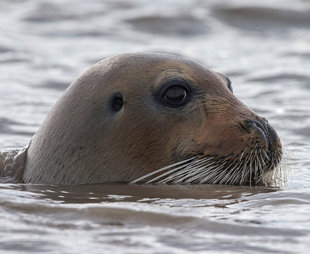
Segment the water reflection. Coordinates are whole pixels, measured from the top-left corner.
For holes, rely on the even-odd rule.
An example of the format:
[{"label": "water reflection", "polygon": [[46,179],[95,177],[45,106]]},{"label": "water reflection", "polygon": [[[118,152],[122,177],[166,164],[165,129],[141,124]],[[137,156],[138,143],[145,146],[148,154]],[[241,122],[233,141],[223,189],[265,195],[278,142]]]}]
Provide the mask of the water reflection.
[{"label": "water reflection", "polygon": [[[154,200],[165,199],[173,199],[177,200],[182,199],[198,199],[212,200],[210,205],[221,205],[221,202],[229,202],[233,203],[242,197],[247,196],[254,195],[258,193],[267,193],[276,191],[278,189],[258,186],[258,187],[235,186],[215,185],[152,185],[120,184],[103,184],[99,185],[88,185],[66,186],[26,185],[15,185],[16,188],[22,191],[28,191],[36,194],[40,194],[40,198],[46,199],[50,199],[54,201],[60,201],[63,203],[99,203],[107,201],[114,201],[119,202],[120,200],[128,202],[134,202],[138,201],[151,202]],[[214,204],[214,200],[218,200],[219,204]]]}]

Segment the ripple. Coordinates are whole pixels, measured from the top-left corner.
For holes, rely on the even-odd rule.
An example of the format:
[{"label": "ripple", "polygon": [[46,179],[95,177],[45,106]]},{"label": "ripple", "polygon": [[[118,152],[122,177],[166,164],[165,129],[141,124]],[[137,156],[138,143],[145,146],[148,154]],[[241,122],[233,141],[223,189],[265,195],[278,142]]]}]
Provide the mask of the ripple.
[{"label": "ripple", "polygon": [[286,52],[284,55],[289,57],[293,57],[291,56],[295,57],[304,58],[305,60],[309,60],[310,58],[310,52],[308,51],[304,52],[294,51],[288,51],[290,52]]},{"label": "ripple", "polygon": [[48,2],[39,2],[34,8],[33,10],[29,11],[23,19],[25,21],[33,23],[47,23],[57,22],[78,20],[89,19],[89,17],[99,15],[104,15],[106,11],[102,7],[98,5],[97,8],[91,9],[86,14],[83,10],[83,4],[82,2],[60,5],[62,4],[55,4]]},{"label": "ripple", "polygon": [[213,10],[214,14],[213,13],[214,17],[224,22],[228,25],[236,27],[242,29],[250,31],[254,31],[262,33],[271,32],[281,32],[290,30],[298,28],[303,28],[308,29],[310,25],[310,12],[306,10],[304,11],[299,11],[283,9],[279,9],[263,7],[218,7]]},{"label": "ripple", "polygon": [[310,129],[307,125],[307,127],[295,129],[295,134],[301,135],[306,137],[310,137]]},{"label": "ripple", "polygon": [[279,82],[283,81],[287,82],[289,80],[301,82],[310,82],[310,76],[309,76],[305,74],[287,73],[278,73],[280,74],[268,75],[260,75],[260,77],[252,78],[247,79],[247,81],[251,81],[268,82]]},{"label": "ripple", "polygon": [[46,252],[54,247],[54,248],[58,245],[55,243],[51,243],[47,241],[38,240],[40,241],[25,239],[20,239],[17,241],[14,239],[10,239],[12,240],[5,239],[5,241],[1,240],[0,241],[1,250],[8,251],[21,251],[24,253],[42,253]]},{"label": "ripple", "polygon": [[191,16],[178,16],[174,17],[170,16],[165,17],[161,16],[145,16],[143,17],[133,18],[125,20],[127,22],[132,25],[134,29],[148,33],[156,34],[160,34],[168,36],[180,36],[184,37],[202,35],[206,34],[208,31],[208,26],[202,21]]},{"label": "ripple", "polygon": [[0,45],[0,54],[15,51],[11,48],[10,48],[3,46]]},{"label": "ripple", "polygon": [[0,117],[0,133],[3,134],[18,135],[27,136],[31,136],[35,133],[32,131],[27,130],[27,128],[32,126],[23,122],[20,122],[9,119],[8,118]]},{"label": "ripple", "polygon": [[41,83],[34,85],[30,85],[34,87],[40,87],[55,90],[64,91],[70,84],[70,82],[61,81],[57,80],[46,80],[48,81],[40,82]]},{"label": "ripple", "polygon": [[22,126],[23,124],[23,123],[11,120],[9,118],[1,117],[0,118],[0,132],[3,133],[10,133],[11,128],[10,127],[10,126],[15,125],[17,125]]},{"label": "ripple", "polygon": [[5,64],[23,63],[24,63],[31,62],[29,61],[31,60],[26,57],[19,56],[15,55],[8,55],[4,56],[0,56],[0,63]]}]

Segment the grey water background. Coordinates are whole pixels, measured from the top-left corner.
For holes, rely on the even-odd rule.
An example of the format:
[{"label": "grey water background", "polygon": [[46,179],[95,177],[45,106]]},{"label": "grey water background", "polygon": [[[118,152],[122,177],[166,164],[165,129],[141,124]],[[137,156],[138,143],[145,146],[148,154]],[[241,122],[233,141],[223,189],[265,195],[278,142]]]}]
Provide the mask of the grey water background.
[{"label": "grey water background", "polygon": [[12,184],[0,184],[0,253],[215,253],[309,253],[310,247],[310,15],[310,1],[294,0],[229,1],[225,0],[154,1],[140,0],[135,1],[29,0],[1,0],[0,5],[0,152],[21,148],[27,144],[62,91],[88,67],[101,59],[121,53],[156,50],[179,53],[196,60],[213,69],[226,74],[232,80],[235,95],[250,107],[267,118],[276,129],[285,147],[285,165],[289,173],[288,182],[280,188],[248,187],[209,185],[163,186],[106,185],[56,186]]}]

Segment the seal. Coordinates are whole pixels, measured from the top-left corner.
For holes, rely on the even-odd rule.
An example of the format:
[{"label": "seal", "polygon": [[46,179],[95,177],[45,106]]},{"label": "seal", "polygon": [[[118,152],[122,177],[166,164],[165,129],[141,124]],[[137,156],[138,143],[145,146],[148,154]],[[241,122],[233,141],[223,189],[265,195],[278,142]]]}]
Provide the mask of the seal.
[{"label": "seal", "polygon": [[277,170],[282,154],[281,144],[276,132],[266,119],[257,115],[234,96],[230,80],[225,76],[181,56],[161,53],[138,53],[121,55],[103,60],[94,65],[71,84],[54,106],[50,112],[28,147],[21,180],[26,183],[55,184],[81,184],[118,182],[131,183],[200,183],[248,185],[253,184],[270,184],[272,177],[266,175],[274,175]]}]

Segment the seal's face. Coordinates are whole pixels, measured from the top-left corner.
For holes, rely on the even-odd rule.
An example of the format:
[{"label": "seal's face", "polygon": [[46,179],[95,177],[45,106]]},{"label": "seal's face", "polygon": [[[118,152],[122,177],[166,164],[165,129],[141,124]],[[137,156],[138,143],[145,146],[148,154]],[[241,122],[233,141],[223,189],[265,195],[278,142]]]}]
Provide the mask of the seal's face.
[{"label": "seal's face", "polygon": [[[271,184],[271,176],[280,161],[282,153],[280,141],[275,131],[265,118],[260,117],[248,108],[234,96],[229,79],[223,75],[209,70],[198,64],[178,56],[162,54],[129,54],[99,62],[72,84],[60,101],[57,103],[30,146],[30,156],[46,148],[52,151],[47,158],[41,158],[46,154],[41,155],[40,160],[46,160],[66,171],[61,174],[51,169],[43,175],[36,172],[36,165],[30,161],[24,177],[24,181],[37,182],[62,183],[145,182],[158,183],[209,183],[232,184]],[[55,127],[55,121],[61,128]],[[66,159],[60,160],[60,156]]]}]

